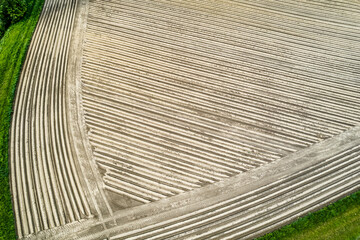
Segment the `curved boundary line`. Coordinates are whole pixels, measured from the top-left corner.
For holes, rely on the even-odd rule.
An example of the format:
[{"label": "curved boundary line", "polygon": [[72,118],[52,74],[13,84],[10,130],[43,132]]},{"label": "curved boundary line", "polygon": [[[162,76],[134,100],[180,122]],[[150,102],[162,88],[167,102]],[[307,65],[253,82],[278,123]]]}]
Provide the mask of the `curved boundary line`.
[{"label": "curved boundary line", "polygon": [[[360,125],[358,125],[337,136],[314,145],[307,149],[300,150],[297,154],[293,154],[272,163],[224,180],[208,186],[155,202],[116,212],[114,216],[100,220],[92,219],[81,223],[58,228],[51,231],[44,231],[39,233],[34,239],[81,239],[92,240],[106,238],[110,238],[119,234],[137,230],[179,217],[210,206],[250,192],[275,181],[312,166],[346,149],[360,145]],[[358,189],[351,188],[347,191],[342,192],[333,197],[313,206],[309,206],[305,212],[301,212],[289,218],[283,219],[269,227],[260,230],[254,233],[253,237],[258,236],[287,224],[311,211],[319,209],[333,202]],[[115,225],[111,224],[114,222],[118,223]]]},{"label": "curved boundary line", "polygon": [[[81,71],[84,34],[87,21],[88,7],[88,0],[79,0],[77,3],[76,16],[77,16],[73,30],[71,40],[67,75],[66,77],[67,99],[67,103],[69,111],[69,124],[72,131],[71,135],[75,150],[78,162],[82,170],[84,170],[82,174],[90,192],[88,194],[94,205],[93,208],[96,210],[101,220],[103,215],[107,216],[112,215],[112,211],[106,199],[102,180],[97,169],[96,163],[94,162],[90,145],[86,132],[86,128],[83,116],[82,100],[80,92],[81,92]],[[91,172],[87,170],[91,168]]]}]

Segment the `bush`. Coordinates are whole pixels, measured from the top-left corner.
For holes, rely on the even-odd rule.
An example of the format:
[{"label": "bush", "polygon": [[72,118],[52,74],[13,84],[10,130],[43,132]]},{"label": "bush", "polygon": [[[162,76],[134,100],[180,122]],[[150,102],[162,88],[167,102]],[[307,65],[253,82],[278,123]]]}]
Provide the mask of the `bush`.
[{"label": "bush", "polygon": [[21,20],[24,16],[27,10],[27,5],[25,0],[1,0],[0,9],[0,19],[4,26],[4,27],[8,27],[11,24],[13,24]]},{"label": "bush", "polygon": [[9,0],[8,3],[7,12],[9,15],[11,20],[11,24],[13,24],[21,20],[25,14],[27,9],[27,6],[25,0]]},{"label": "bush", "polygon": [[0,40],[4,34],[6,29],[5,24],[0,18]]}]

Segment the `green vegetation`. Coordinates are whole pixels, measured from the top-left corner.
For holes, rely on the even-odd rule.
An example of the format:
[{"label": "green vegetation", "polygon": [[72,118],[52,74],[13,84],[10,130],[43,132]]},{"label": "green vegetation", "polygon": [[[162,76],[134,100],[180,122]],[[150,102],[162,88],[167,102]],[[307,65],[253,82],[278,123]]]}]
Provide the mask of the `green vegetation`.
[{"label": "green vegetation", "polygon": [[355,240],[360,239],[360,191],[357,192],[334,203],[318,211],[299,219],[293,223],[257,239],[258,240],[300,239],[324,239]]},{"label": "green vegetation", "polygon": [[[9,131],[13,101],[16,86],[29,44],[43,5],[44,0],[3,0],[0,4],[0,37],[4,34],[0,42],[0,152],[0,184],[1,188],[0,195],[0,239],[4,239],[8,240],[16,238],[15,233],[11,201],[11,195],[9,189],[8,145]],[[360,239],[360,192],[357,192],[321,210],[301,218],[295,222],[276,231],[268,234],[257,240],[274,239]]]},{"label": "green vegetation", "polygon": [[28,6],[25,0],[0,0],[0,38],[2,37],[5,32],[5,31],[10,25],[15,23],[21,20],[24,16],[27,11],[27,6]]},{"label": "green vegetation", "polygon": [[[9,133],[13,101],[16,85],[26,54],[27,49],[30,41],[43,5],[44,0],[32,0],[20,1],[8,0],[16,7],[14,11],[8,11],[9,15],[13,24],[9,26],[0,42],[0,125],[0,184],[1,188],[0,195],[0,239],[10,240],[15,238],[14,220],[12,210],[11,197],[9,189],[8,145]],[[21,2],[27,3],[25,7],[26,12],[22,12],[24,8]],[[23,13],[23,19],[19,19]]]}]

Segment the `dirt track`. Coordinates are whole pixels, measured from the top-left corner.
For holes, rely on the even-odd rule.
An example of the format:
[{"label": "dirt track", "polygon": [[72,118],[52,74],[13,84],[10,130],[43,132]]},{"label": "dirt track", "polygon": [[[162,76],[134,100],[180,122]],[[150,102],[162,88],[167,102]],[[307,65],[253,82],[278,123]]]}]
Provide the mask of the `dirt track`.
[{"label": "dirt track", "polygon": [[258,2],[236,1],[132,1],[83,1],[47,0],[33,39],[17,90],[10,144],[11,183],[17,227],[19,237],[67,239],[73,238],[94,239],[107,238],[162,239],[251,238],[271,230],[358,189],[360,185],[360,150],[359,146],[360,98],[359,63],[360,7],[357,3],[325,2],[267,1]]}]

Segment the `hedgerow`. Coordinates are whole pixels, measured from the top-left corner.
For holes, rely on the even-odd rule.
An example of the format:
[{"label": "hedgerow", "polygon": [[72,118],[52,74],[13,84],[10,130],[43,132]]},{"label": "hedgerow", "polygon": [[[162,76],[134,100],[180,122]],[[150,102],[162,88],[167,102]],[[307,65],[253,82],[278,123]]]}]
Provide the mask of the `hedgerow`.
[{"label": "hedgerow", "polygon": [[0,38],[2,37],[6,29],[12,24],[14,24],[20,21],[25,15],[27,11],[27,2],[24,0],[0,0]]}]

